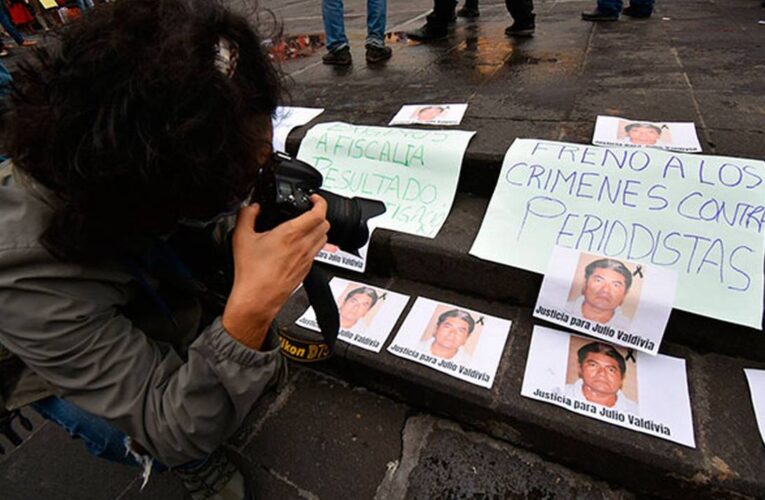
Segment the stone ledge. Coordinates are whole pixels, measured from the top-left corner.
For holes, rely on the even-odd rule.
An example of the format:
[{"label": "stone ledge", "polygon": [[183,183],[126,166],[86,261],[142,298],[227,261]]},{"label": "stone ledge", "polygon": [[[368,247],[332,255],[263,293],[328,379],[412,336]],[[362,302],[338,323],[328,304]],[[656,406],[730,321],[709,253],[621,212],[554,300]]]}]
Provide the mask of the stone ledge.
[{"label": "stone ledge", "polygon": [[[660,352],[686,358],[697,449],[692,449],[653,437],[586,418],[555,406],[521,397],[520,391],[533,322],[528,309],[399,279],[364,277],[363,281],[404,293],[440,299],[513,320],[513,324],[493,388],[488,390],[451,378],[428,368],[392,355],[385,351],[390,338],[378,355],[340,342],[334,358],[318,366],[336,373],[351,381],[437,414],[441,414],[578,470],[604,478],[640,492],[668,497],[678,495],[708,497],[761,496],[765,491],[765,480],[761,473],[765,460],[765,448],[759,437],[742,369],[759,364],[714,354],[703,355],[677,344],[665,343]],[[279,316],[287,330],[307,332],[293,323],[308,305],[303,293],[297,293]],[[407,309],[394,330],[399,328]]]}]

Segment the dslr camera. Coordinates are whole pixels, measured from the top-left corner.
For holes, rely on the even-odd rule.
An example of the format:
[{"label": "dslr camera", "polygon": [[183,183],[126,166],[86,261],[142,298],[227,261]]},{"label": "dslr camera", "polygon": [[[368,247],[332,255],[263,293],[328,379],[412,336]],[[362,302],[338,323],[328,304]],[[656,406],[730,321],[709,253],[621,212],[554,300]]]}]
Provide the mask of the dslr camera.
[{"label": "dslr camera", "polygon": [[[346,252],[358,255],[358,250],[366,244],[369,239],[368,219],[385,213],[385,204],[379,201],[356,197],[349,198],[320,189],[324,178],[319,171],[307,163],[280,152],[275,152],[270,162],[258,170],[252,200],[260,204],[261,210],[256,222],[256,232],[267,231],[312,209],[311,195],[318,194],[327,201],[327,218],[331,226],[328,235],[328,242]],[[304,288],[314,309],[319,327],[330,352],[334,346],[339,329],[339,313],[329,285],[328,277],[315,263],[304,281]]]},{"label": "dslr camera", "polygon": [[256,230],[260,232],[269,230],[286,221],[296,217],[312,208],[311,195],[318,194],[327,201],[327,218],[331,225],[328,235],[328,241],[346,252],[358,255],[358,249],[364,246],[370,237],[367,222],[370,218],[383,214],[386,210],[385,204],[379,201],[356,197],[349,198],[320,189],[324,179],[319,171],[307,163],[280,152],[274,152],[271,161],[257,172],[253,200],[261,205],[261,213],[257,219]]}]

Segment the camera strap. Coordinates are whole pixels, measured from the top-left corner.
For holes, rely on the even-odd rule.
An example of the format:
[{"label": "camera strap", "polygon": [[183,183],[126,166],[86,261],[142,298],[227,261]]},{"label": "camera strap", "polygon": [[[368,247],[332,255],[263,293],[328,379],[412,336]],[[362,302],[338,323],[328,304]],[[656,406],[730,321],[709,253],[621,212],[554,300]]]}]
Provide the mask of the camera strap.
[{"label": "camera strap", "polygon": [[328,274],[315,263],[314,263],[304,281],[303,285],[308,297],[309,302],[313,308],[324,341],[307,338],[300,338],[295,335],[290,335],[280,332],[281,351],[287,357],[299,362],[315,362],[329,358],[332,354],[339,331],[339,313],[330,287]]}]

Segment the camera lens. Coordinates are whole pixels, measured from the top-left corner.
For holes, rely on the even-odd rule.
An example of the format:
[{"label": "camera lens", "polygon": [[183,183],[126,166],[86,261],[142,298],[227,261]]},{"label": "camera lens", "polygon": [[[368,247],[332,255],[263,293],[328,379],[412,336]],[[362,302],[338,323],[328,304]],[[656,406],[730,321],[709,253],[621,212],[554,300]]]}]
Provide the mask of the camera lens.
[{"label": "camera lens", "polygon": [[338,246],[341,250],[351,253],[355,253],[366,244],[369,238],[369,231],[367,225],[368,219],[384,213],[386,209],[383,202],[361,198],[348,198],[320,189],[317,193],[327,201],[327,218],[331,226],[328,236],[328,242]]}]

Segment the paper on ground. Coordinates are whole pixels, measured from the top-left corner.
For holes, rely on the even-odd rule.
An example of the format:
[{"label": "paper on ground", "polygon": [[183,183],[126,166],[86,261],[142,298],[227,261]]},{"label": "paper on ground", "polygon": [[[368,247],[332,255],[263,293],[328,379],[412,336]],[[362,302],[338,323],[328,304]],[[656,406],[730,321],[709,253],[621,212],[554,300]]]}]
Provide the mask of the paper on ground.
[{"label": "paper on ground", "polygon": [[275,151],[286,151],[286,140],[290,132],[296,127],[305,125],[321,114],[325,110],[321,108],[290,107],[278,107],[272,121],[273,129],[273,139],[272,143]]},{"label": "paper on ground", "polygon": [[694,123],[690,122],[655,122],[643,120],[634,120],[620,117],[604,116],[597,117],[592,143],[596,145],[605,146],[648,147],[680,152],[701,152],[702,149],[697,136]]},{"label": "paper on ground", "polygon": [[[588,417],[695,448],[695,443],[685,364],[685,360],[663,355],[653,356],[633,351],[634,359],[625,360],[624,385],[615,405],[610,407],[588,401],[581,388],[589,384],[603,384],[596,372],[591,375],[577,375],[579,349],[597,340],[588,339],[545,327],[534,326],[521,392],[523,396],[553,404]],[[605,354],[605,358],[596,358],[595,362],[614,360]],[[616,348],[620,355],[626,356],[624,348]]]},{"label": "paper on ground", "polygon": [[763,274],[763,228],[765,216],[765,162],[750,159],[673,153],[652,149],[611,148],[528,139],[517,139],[507,152],[497,184],[479,232],[470,253],[481,258],[541,273],[546,270],[553,247],[557,245],[673,269],[678,273],[678,285],[674,308],[761,329]]},{"label": "paper on ground", "polygon": [[338,122],[318,124],[310,129],[301,143],[298,158],[316,167],[324,177],[323,189],[349,197],[362,197],[383,201],[386,205],[386,213],[375,219],[375,224],[379,227],[430,238],[435,237],[449,214],[455,194],[463,155],[474,132],[459,131],[425,130],[364,126]]},{"label": "paper on ground", "polygon": [[765,370],[749,369],[744,370],[748,382],[753,406],[756,419],[760,434],[763,441],[765,444]]},{"label": "paper on ground", "polygon": [[459,125],[467,109],[467,104],[420,104],[418,105],[404,105],[389,123],[389,125],[404,125],[411,124],[447,126],[448,125]]},{"label": "paper on ground", "polygon": [[[492,387],[510,329],[511,321],[490,316],[458,306],[439,302],[419,296],[387,350],[393,354],[419,363],[458,379],[487,388]],[[469,315],[473,321],[473,331],[455,341],[453,330],[470,326],[469,321],[448,315],[455,311]],[[455,353],[448,355],[440,355],[434,351],[434,344],[446,345],[449,349],[459,345]],[[443,313],[450,317],[438,326],[438,319]]]},{"label": "paper on ground", "polygon": [[677,274],[669,268],[639,264],[624,260],[609,259],[597,254],[591,254],[561,247],[554,247],[534,311],[534,316],[613,343],[656,355],[659,349],[672,307],[676,288]]},{"label": "paper on ground", "polygon": [[[339,310],[341,323],[338,339],[361,348],[375,352],[379,352],[399,318],[409,300],[409,296],[390,291],[362,283],[334,277],[329,284]],[[301,326],[316,331],[320,331],[313,308],[309,307],[295,323]]]}]

